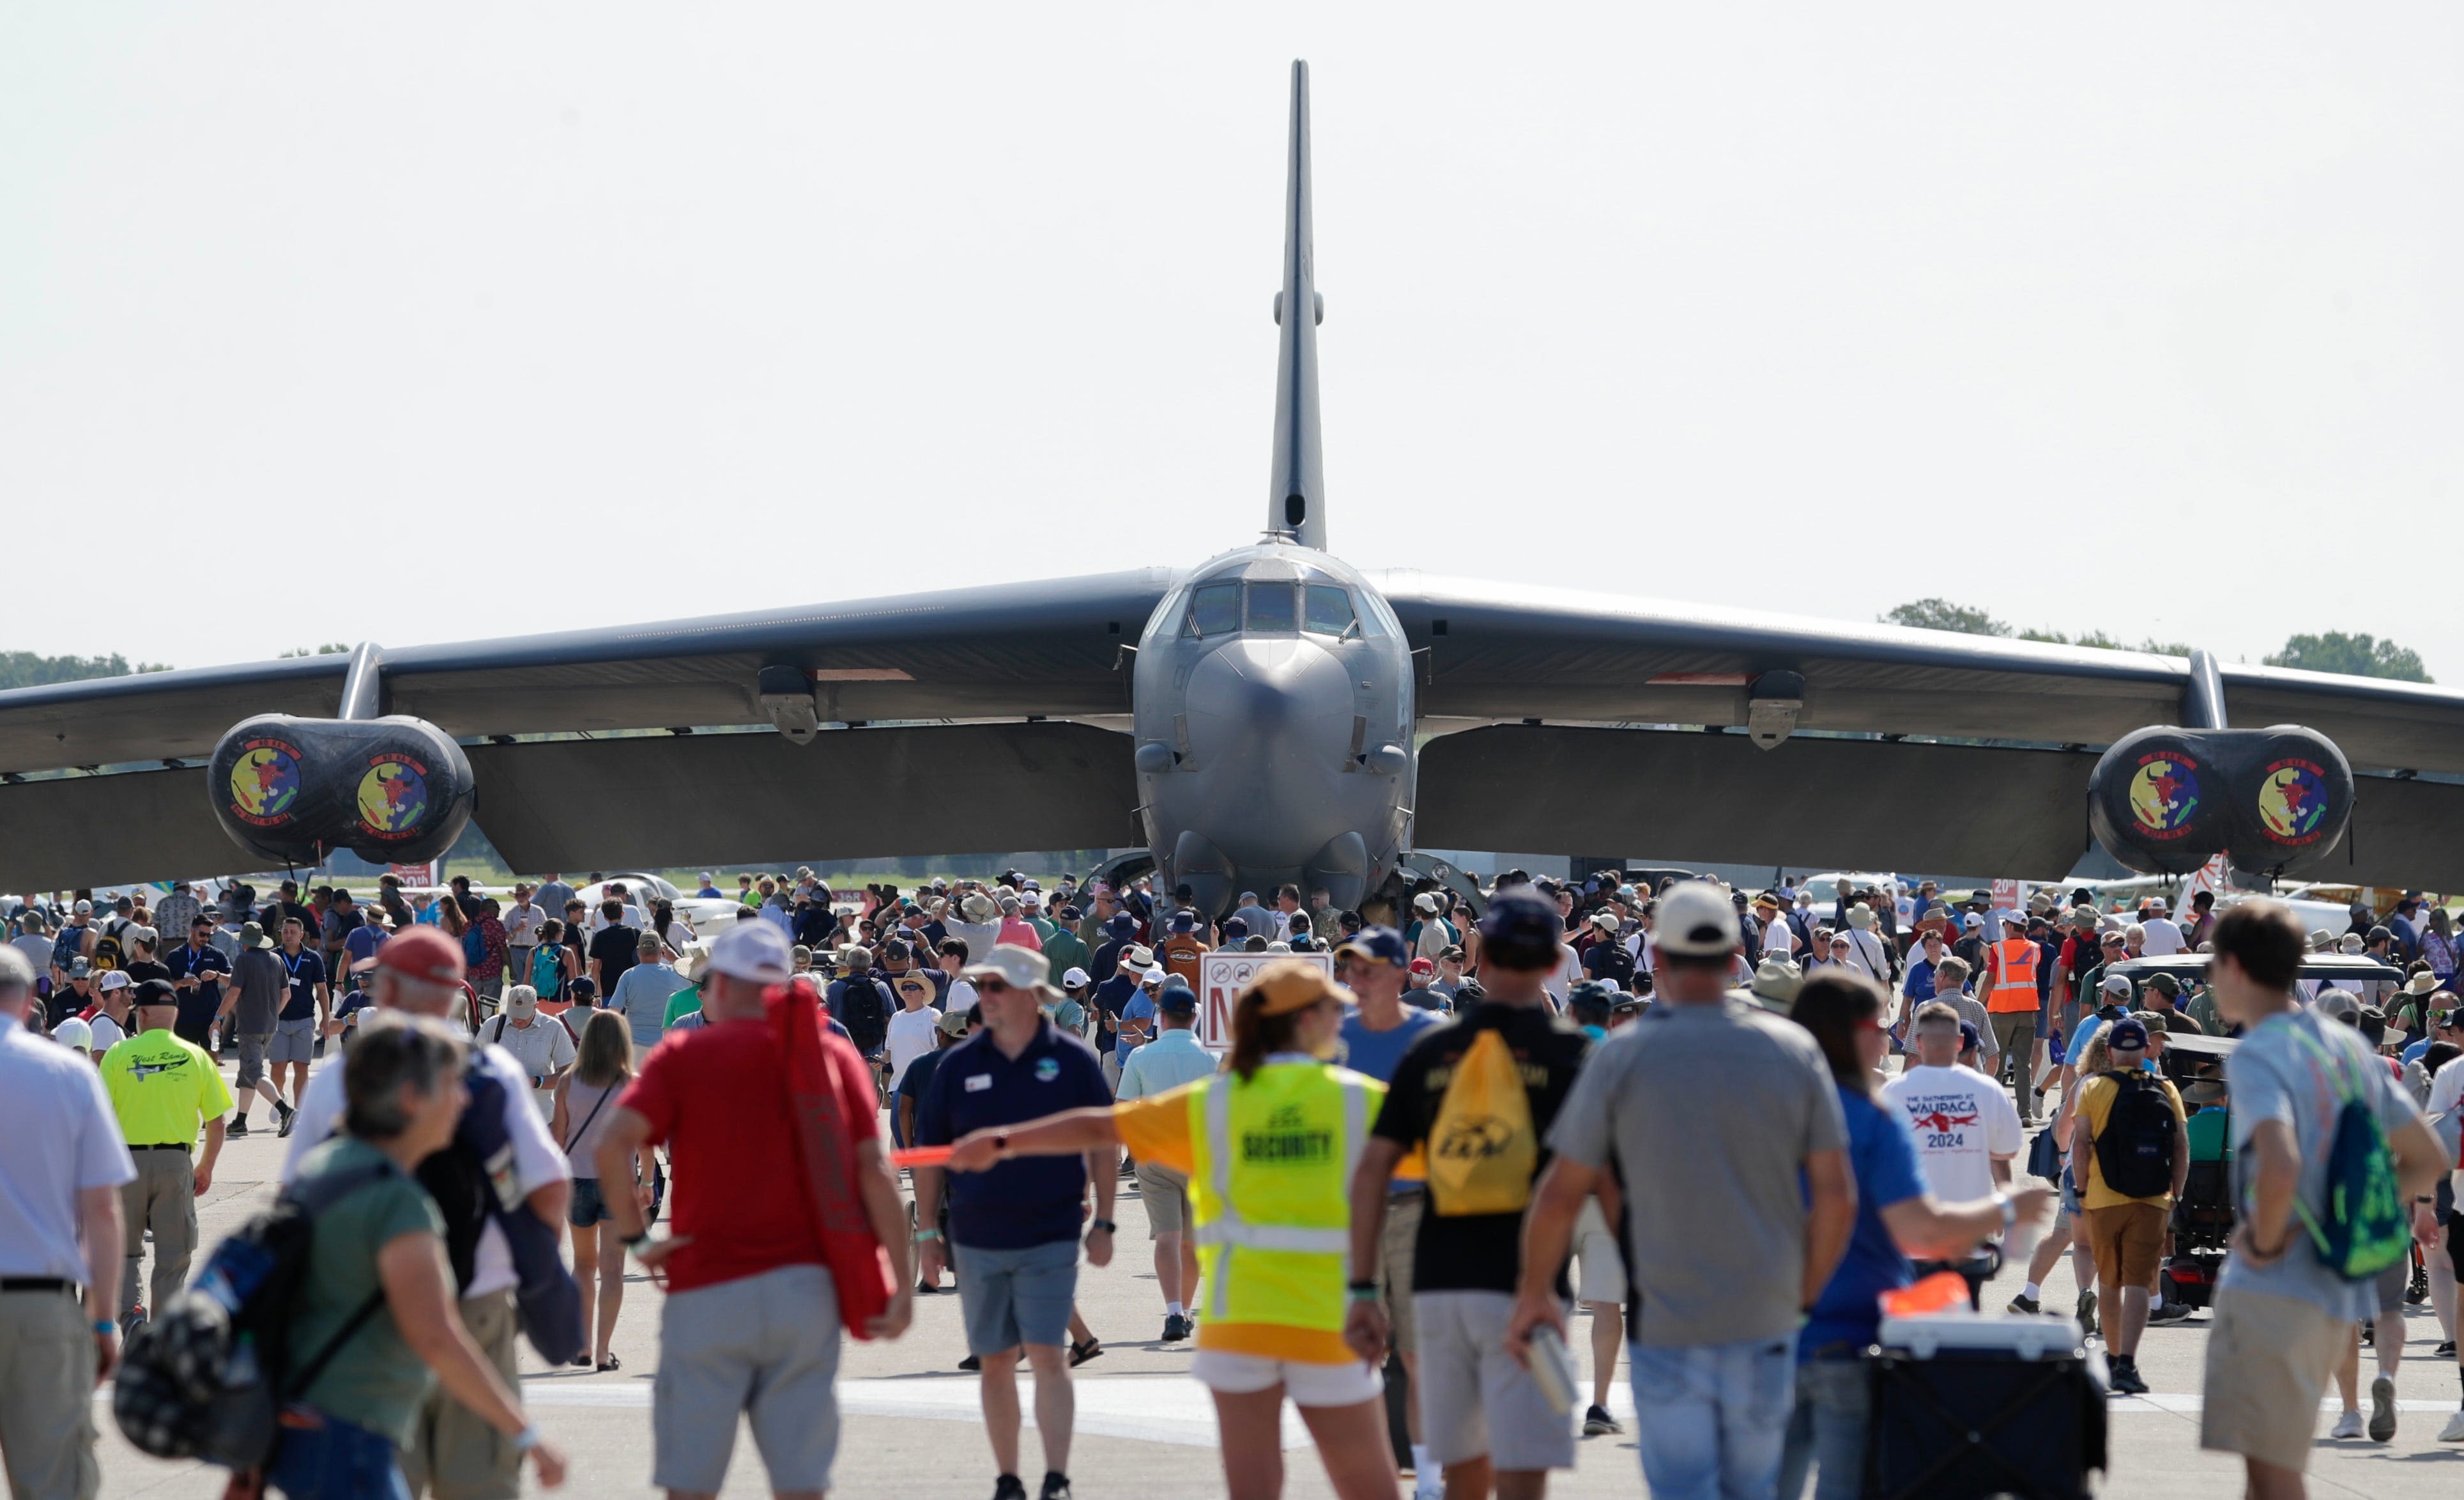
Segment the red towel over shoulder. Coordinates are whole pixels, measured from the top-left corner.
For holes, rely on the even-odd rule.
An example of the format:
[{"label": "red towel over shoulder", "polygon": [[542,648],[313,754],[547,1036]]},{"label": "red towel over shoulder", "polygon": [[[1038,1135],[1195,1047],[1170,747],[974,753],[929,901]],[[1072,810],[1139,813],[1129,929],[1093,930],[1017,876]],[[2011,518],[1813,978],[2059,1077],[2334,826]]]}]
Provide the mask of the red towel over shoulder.
[{"label": "red towel over shoulder", "polygon": [[850,1106],[871,1107],[871,1089],[863,1087],[860,1102],[847,1094],[848,1079],[861,1085],[868,1075],[863,1059],[848,1042],[826,1029],[819,990],[808,977],[771,988],[766,997],[769,1024],[784,1048],[791,1112],[806,1202],[835,1288],[843,1326],[853,1338],[868,1338],[868,1321],[887,1310],[894,1288],[889,1255],[872,1231],[857,1183],[855,1143],[846,1113]]}]

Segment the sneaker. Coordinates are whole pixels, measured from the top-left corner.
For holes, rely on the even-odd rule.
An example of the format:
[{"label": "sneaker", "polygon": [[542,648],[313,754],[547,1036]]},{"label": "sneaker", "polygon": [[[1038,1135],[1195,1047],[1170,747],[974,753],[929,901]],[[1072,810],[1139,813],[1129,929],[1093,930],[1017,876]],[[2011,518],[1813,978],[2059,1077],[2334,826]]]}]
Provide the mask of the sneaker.
[{"label": "sneaker", "polygon": [[2075,1316],[2084,1335],[2092,1335],[2099,1331],[2096,1317],[2097,1306],[2097,1292],[2091,1288],[2079,1291],[2075,1310]]},{"label": "sneaker", "polygon": [[2371,1441],[2383,1444],[2390,1442],[2397,1429],[2397,1413],[2394,1382],[2390,1377],[2382,1374],[2373,1379],[2370,1389],[2371,1409],[2367,1423],[2367,1435]]},{"label": "sneaker", "polygon": [[147,1323],[147,1312],[143,1306],[137,1306],[124,1311],[120,1319],[121,1335],[124,1341]]},{"label": "sneaker", "polygon": [[2358,1439],[2365,1436],[2364,1422],[2358,1410],[2348,1410],[2342,1414],[2327,1435],[2330,1440],[2343,1440]]},{"label": "sneaker", "polygon": [[1023,1482],[1018,1476],[1005,1473],[999,1476],[993,1500],[1026,1500],[1026,1494]]},{"label": "sneaker", "polygon": [[2150,1310],[2148,1321],[2151,1326],[2155,1325],[2176,1323],[2189,1319],[2192,1315],[2192,1311],[2187,1304],[2179,1302],[2168,1302],[2162,1307]]},{"label": "sneaker", "polygon": [[1604,1408],[1594,1403],[1586,1411],[1583,1427],[1583,1435],[1587,1437],[1622,1433],[1622,1427]]},{"label": "sneaker", "polygon": [[2438,1436],[2437,1441],[2444,1443],[2464,1443],[2464,1409],[2460,1409],[2452,1415]]},{"label": "sneaker", "polygon": [[2371,1319],[2364,1319],[2360,1326],[2359,1341],[2362,1348],[2372,1348],[2375,1344],[2375,1321]]},{"label": "sneaker", "polygon": [[2008,1305],[2006,1310],[2009,1313],[2024,1315],[2037,1315],[2041,1313],[2041,1305],[2035,1300],[2021,1294],[2013,1297]]},{"label": "sneaker", "polygon": [[227,1138],[246,1137],[250,1133],[247,1119],[243,1116],[233,1121],[228,1126],[226,1134]]},{"label": "sneaker", "polygon": [[[975,1373],[980,1370],[980,1357],[971,1355],[958,1361],[957,1367],[961,1372]],[[1018,1486],[1018,1492],[1023,1500],[1023,1482],[1016,1481],[1013,1476],[1002,1476]]]},{"label": "sneaker", "polygon": [[1186,1340],[1191,1335],[1187,1320],[1182,1314],[1168,1314],[1164,1323],[1162,1341],[1169,1343]]},{"label": "sneaker", "polygon": [[1066,1475],[1056,1471],[1046,1471],[1041,1489],[1041,1500],[1072,1500],[1069,1481]]},{"label": "sneaker", "polygon": [[2110,1364],[2110,1388],[2115,1394],[2137,1395],[2145,1393],[2150,1389],[2136,1370],[2135,1359],[2118,1357]]},{"label": "sneaker", "polygon": [[2440,1359],[2452,1359],[2456,1357],[2457,1350],[2456,1340],[2450,1339],[2439,1342],[2434,1351],[2434,1357]]},{"label": "sneaker", "polygon": [[287,1138],[292,1136],[298,1112],[296,1108],[285,1105],[277,1105],[277,1112],[279,1122],[276,1138]]}]

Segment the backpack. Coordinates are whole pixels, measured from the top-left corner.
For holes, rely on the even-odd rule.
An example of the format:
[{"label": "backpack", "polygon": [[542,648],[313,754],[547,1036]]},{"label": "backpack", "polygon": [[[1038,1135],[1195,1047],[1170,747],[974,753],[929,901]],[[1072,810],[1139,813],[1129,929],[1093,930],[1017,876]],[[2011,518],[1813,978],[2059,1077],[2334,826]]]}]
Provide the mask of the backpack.
[{"label": "backpack", "polygon": [[2295,1034],[2337,1081],[2342,1102],[2326,1161],[2324,1222],[2296,1194],[2295,1207],[2323,1264],[2347,1282],[2366,1281],[2408,1258],[2411,1237],[2406,1203],[2397,1180],[2392,1153],[2376,1113],[2361,1090],[2347,1082],[2347,1070],[2337,1069],[2324,1048],[2297,1028]]},{"label": "backpack", "polygon": [[123,1434],[141,1450],[162,1459],[198,1458],[237,1469],[260,1468],[274,1456],[278,1410],[309,1386],[336,1353],[385,1303],[382,1289],[372,1293],[321,1347],[296,1362],[287,1335],[307,1272],[315,1220],[327,1206],[396,1171],[388,1161],[287,1187],[268,1211],[255,1216],[217,1247],[191,1287],[170,1298],[130,1339],[115,1383],[112,1411]]},{"label": "backpack", "polygon": [[529,981],[540,1000],[551,1002],[561,1000],[564,984],[561,961],[563,950],[561,944],[545,944],[539,946],[533,955]]},{"label": "backpack", "polygon": [[[561,1367],[579,1353],[586,1337],[581,1326],[578,1289],[560,1257],[560,1233],[530,1211],[518,1187],[513,1141],[504,1121],[508,1092],[493,1073],[473,1066],[464,1075],[470,1098],[451,1143],[422,1160],[415,1177],[435,1202],[447,1224],[446,1248],[458,1290],[469,1287],[474,1274],[477,1245],[488,1223],[495,1222],[504,1237],[519,1281],[515,1295],[522,1332],[546,1364]],[[532,1109],[527,1098],[511,1102]]]},{"label": "backpack", "polygon": [[65,972],[72,967],[76,959],[81,956],[83,937],[89,929],[72,926],[62,928],[54,940],[51,961],[52,965]]},{"label": "backpack", "polygon": [[467,966],[475,967],[484,961],[486,955],[485,939],[475,919],[465,931],[460,939]]},{"label": "backpack", "polygon": [[121,940],[116,934],[108,932],[97,938],[93,952],[90,956],[90,968],[96,973],[121,969],[125,965]]},{"label": "backpack", "polygon": [[1456,1066],[1427,1136],[1427,1187],[1435,1212],[1443,1217],[1520,1212],[1529,1205],[1540,1147],[1525,1085],[1501,1033],[1483,1028]]},{"label": "backpack", "polygon": [[2168,1196],[2172,1187],[2177,1119],[2161,1080],[2149,1073],[2115,1071],[2103,1075],[2115,1081],[2117,1092],[2101,1132],[2092,1138],[2099,1172],[2106,1188],[2137,1200]]}]

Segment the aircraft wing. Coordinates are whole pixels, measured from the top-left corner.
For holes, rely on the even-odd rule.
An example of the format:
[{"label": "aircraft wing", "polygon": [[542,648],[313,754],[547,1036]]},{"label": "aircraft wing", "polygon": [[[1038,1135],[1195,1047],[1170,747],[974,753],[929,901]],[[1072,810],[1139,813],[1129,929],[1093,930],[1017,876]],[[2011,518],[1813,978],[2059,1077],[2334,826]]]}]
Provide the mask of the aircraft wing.
[{"label": "aircraft wing", "polygon": [[[542,633],[381,653],[381,711],[412,715],[461,738],[766,725],[764,672],[808,686],[822,723],[1124,716],[1131,709],[1120,648],[1134,644],[1172,579],[1160,569],[1020,585],[1003,585],[603,629]],[[475,746],[482,793],[476,820],[523,868],[623,864],[642,857],[609,828],[551,827],[528,807],[559,807],[596,823],[632,818],[649,831],[685,831],[703,860],[760,859],[801,849],[939,853],[1124,843],[1133,806],[1125,738],[1087,729],[1065,747],[1047,731],[1083,727],[1028,723],[868,731],[861,751],[796,745],[776,735],[701,735]],[[109,678],[0,692],[0,771],[15,774],[206,759],[224,731],[262,713],[333,717],[351,658],[341,654]],[[0,787],[0,889],[46,889],[234,868],[245,858],[216,827],[196,767],[38,779]],[[925,825],[918,803],[963,806],[963,777],[900,805],[912,815],[891,829],[889,811],[868,811],[831,826],[845,835],[800,843],[822,832],[810,809],[904,784],[882,757],[890,733],[923,735],[926,762],[965,741],[1012,795],[1024,795],[1044,810],[1040,822],[982,808],[968,831]],[[632,815],[574,807],[574,788],[595,786],[629,798]],[[713,789],[734,777],[747,794],[725,815]]]},{"label": "aircraft wing", "polygon": [[[2065,873],[2089,844],[2084,791],[2098,753],[2121,736],[2151,724],[2182,723],[2190,667],[2180,658],[1721,609],[1610,595],[1397,572],[1380,581],[1418,653],[1424,728],[1466,727],[1430,741],[1420,757],[1414,839],[1427,847],[1846,865],[2036,877]],[[2464,692],[2419,684],[2227,664],[2219,670],[2231,727],[2300,722],[2334,739],[2361,776],[2354,821],[2343,852],[2316,873],[2447,890],[2464,887],[2464,855],[2438,833],[2463,816]],[[1741,735],[1674,731],[1672,726],[1746,726],[1755,679],[1777,671],[1801,677],[1797,733],[1766,752]],[[1946,745],[1932,739],[2023,743]]]}]

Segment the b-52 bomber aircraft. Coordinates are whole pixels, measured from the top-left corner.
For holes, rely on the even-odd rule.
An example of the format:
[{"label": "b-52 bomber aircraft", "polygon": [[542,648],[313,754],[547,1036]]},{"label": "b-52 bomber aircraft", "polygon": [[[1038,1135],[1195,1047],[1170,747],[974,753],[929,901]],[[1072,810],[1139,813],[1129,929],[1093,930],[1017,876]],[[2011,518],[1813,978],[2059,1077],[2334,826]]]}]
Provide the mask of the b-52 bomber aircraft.
[{"label": "b-52 bomber aircraft", "polygon": [[2377,884],[2464,887],[2464,695],[2423,685],[1729,610],[1613,595],[1357,568],[1331,553],[1321,462],[1308,66],[1293,64],[1271,468],[1263,537],[1194,566],[956,589],[604,629],[185,670],[0,693],[0,889],[26,891],[314,861],[336,847],[403,863],[439,853],[472,816],[516,868],[535,871],[1144,846],[1160,878],[1212,910],[1288,880],[1353,907],[1380,895],[1414,845],[2035,875],[2067,871],[2095,836],[2137,869],[2189,870],[2222,852],[2249,871],[2313,871]]}]

